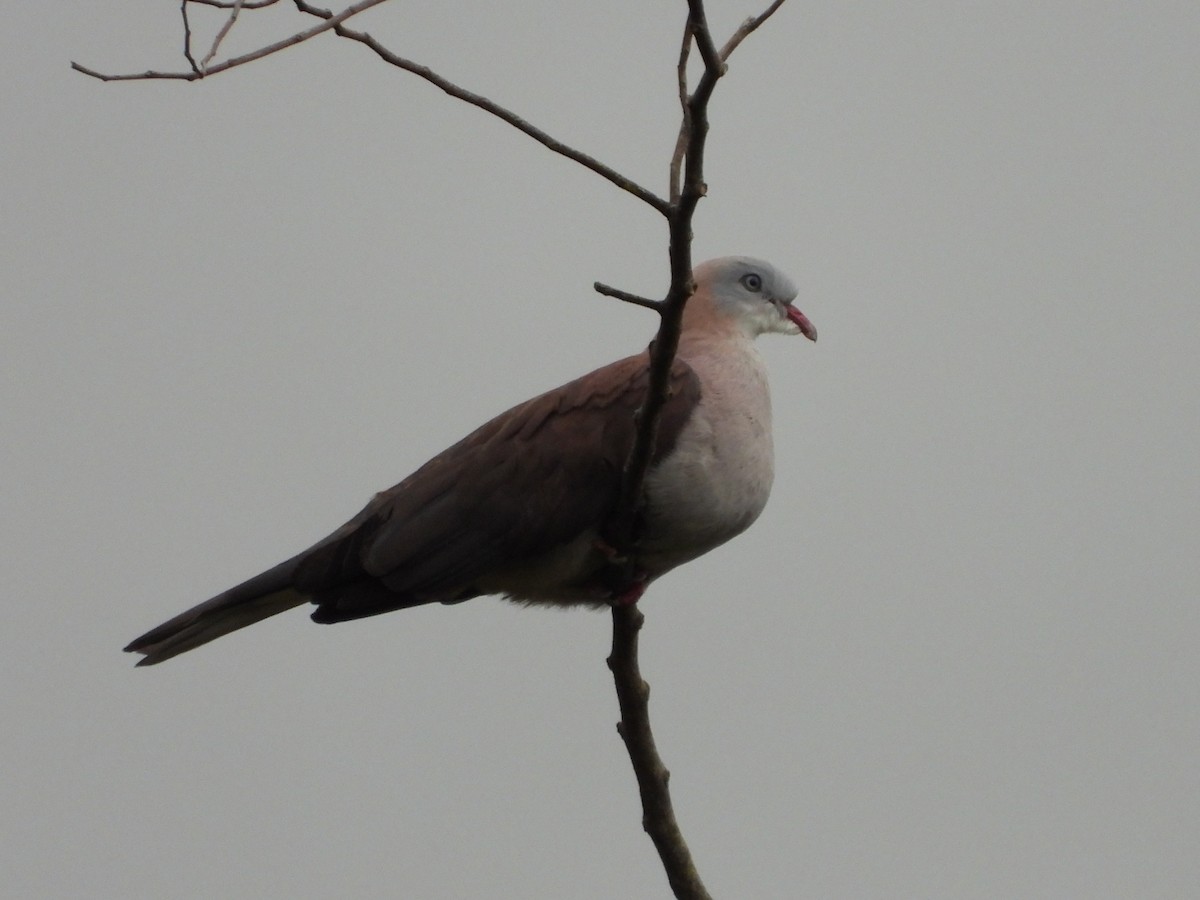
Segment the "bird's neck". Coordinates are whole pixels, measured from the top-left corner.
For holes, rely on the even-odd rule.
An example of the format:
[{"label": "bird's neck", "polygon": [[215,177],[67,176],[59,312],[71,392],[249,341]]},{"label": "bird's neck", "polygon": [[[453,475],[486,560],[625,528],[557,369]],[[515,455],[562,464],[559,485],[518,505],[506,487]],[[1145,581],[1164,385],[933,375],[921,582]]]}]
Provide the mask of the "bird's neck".
[{"label": "bird's neck", "polygon": [[685,320],[679,343],[679,356],[685,360],[700,356],[731,357],[742,355],[758,356],[754,344],[754,335],[748,334],[738,321],[724,317],[711,316],[700,322]]}]

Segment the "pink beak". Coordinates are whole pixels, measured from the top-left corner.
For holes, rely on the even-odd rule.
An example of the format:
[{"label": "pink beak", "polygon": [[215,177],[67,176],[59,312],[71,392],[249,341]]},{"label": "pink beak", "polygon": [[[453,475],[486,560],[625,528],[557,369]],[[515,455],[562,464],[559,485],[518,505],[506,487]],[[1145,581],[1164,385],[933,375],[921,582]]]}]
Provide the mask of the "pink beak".
[{"label": "pink beak", "polygon": [[815,342],[817,339],[817,331],[815,327],[803,313],[790,304],[785,305],[786,317],[798,326],[802,334],[809,339]]}]

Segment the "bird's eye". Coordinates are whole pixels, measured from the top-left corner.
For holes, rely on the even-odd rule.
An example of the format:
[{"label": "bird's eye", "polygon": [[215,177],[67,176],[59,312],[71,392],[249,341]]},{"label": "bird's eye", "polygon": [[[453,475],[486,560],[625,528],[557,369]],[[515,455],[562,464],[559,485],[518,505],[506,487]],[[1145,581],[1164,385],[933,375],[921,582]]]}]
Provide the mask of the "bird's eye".
[{"label": "bird's eye", "polygon": [[749,291],[757,293],[762,289],[763,284],[761,276],[756,273],[751,272],[746,274],[741,277],[740,282]]}]

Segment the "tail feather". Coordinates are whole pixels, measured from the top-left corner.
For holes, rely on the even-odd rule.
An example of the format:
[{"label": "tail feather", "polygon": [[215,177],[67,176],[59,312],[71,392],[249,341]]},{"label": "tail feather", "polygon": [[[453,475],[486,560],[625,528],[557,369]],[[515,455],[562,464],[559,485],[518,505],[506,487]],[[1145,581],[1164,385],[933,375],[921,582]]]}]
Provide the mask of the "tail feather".
[{"label": "tail feather", "polygon": [[154,665],[244,627],[308,602],[309,597],[295,589],[290,583],[297,561],[290,560],[176,616],[134,640],[124,650],[144,654],[137,666]]}]

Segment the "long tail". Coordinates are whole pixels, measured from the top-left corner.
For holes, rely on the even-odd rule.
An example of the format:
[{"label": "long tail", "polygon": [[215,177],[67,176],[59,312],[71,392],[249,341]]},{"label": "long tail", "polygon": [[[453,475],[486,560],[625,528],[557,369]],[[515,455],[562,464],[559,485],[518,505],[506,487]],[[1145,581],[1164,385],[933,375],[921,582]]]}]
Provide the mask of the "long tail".
[{"label": "long tail", "polygon": [[144,654],[137,666],[154,665],[227,634],[307,602],[311,598],[292,587],[293,576],[298,565],[298,557],[287,561],[182,613],[134,640],[124,650]]}]

